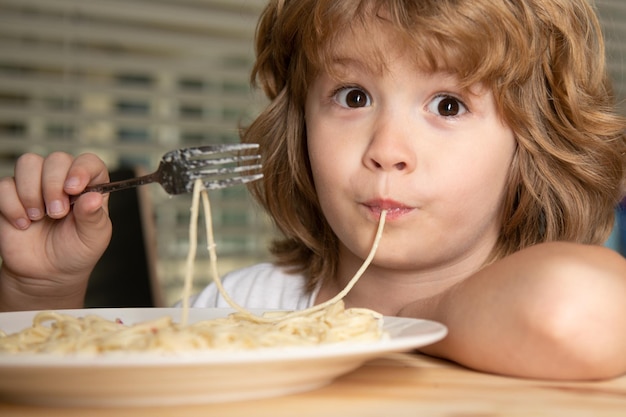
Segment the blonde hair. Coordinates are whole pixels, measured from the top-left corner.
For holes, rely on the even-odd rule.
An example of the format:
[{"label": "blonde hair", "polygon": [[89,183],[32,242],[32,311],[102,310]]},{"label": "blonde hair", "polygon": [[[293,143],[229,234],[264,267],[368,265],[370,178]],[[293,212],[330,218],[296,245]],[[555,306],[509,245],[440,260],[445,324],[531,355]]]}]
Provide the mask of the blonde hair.
[{"label": "blonde hair", "polygon": [[466,87],[481,82],[492,90],[501,116],[516,136],[517,146],[502,212],[500,235],[489,262],[539,242],[562,240],[592,244],[603,243],[612,229],[614,209],[623,193],[625,157],[624,119],[616,113],[605,61],[603,38],[598,20],[591,5],[583,0],[280,0],[272,0],[262,14],[257,30],[257,57],[251,80],[260,86],[271,102],[250,126],[242,130],[242,141],[261,144],[265,177],[250,187],[253,194],[270,215],[284,236],[271,247],[277,262],[307,276],[311,289],[322,279],[333,277],[338,263],[338,240],[322,214],[313,184],[307,152],[304,105],[309,85],[319,71],[327,70],[336,40],[352,30],[383,24],[414,54],[417,64],[426,71],[444,71],[456,75]]}]

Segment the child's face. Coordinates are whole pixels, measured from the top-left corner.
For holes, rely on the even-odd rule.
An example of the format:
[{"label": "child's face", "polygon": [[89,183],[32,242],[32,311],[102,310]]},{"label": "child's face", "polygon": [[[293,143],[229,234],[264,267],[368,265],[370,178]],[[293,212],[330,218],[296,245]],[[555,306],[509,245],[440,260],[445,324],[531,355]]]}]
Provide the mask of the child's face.
[{"label": "child's face", "polygon": [[500,209],[509,170],[516,146],[513,132],[499,119],[491,92],[476,86],[469,92],[461,90],[453,76],[440,73],[422,74],[405,54],[391,49],[385,52],[385,71],[368,71],[368,56],[360,56],[349,48],[344,48],[334,67],[342,80],[333,79],[329,74],[321,73],[311,85],[305,107],[309,154],[316,188],[323,212],[341,242],[342,256],[350,252],[364,258],[370,248],[381,210],[388,209],[385,232],[375,261],[376,265],[402,269],[440,269],[449,266],[458,272],[476,268],[485,260],[496,241],[500,228]]}]

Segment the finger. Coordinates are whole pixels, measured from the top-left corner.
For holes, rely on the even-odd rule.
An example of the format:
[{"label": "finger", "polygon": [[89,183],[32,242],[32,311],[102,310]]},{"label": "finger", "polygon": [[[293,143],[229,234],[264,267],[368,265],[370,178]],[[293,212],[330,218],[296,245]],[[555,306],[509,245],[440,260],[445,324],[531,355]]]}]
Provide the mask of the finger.
[{"label": "finger", "polygon": [[41,182],[42,180],[42,173],[44,158],[39,155],[30,153],[22,155],[16,162],[14,179],[17,195],[26,211],[28,219],[36,221],[44,217],[45,211],[45,204],[43,199]]},{"label": "finger", "polygon": [[58,219],[64,217],[69,211],[69,198],[64,189],[65,184],[69,169],[72,164],[73,158],[68,154],[60,152],[56,152],[49,155],[44,161],[41,179],[43,197],[47,213],[49,217]]},{"label": "finger", "polygon": [[14,179],[10,177],[0,179],[0,194],[3,198],[0,198],[0,215],[8,222],[18,229],[22,230],[27,229],[30,224],[30,222],[25,209],[17,194],[17,191]]},{"label": "finger", "polygon": [[67,174],[64,186],[64,189],[67,194],[74,195],[81,193],[88,184],[104,183],[109,181],[109,175],[105,164],[100,158],[93,154],[88,154],[79,155],[73,162]]}]

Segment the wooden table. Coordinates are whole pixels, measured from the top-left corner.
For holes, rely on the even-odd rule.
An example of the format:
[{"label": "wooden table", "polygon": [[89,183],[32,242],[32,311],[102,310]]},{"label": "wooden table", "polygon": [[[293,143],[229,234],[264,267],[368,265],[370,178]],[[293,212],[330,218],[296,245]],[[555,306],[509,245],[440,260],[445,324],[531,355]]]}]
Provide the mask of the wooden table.
[{"label": "wooden table", "polygon": [[603,416],[626,416],[626,375],[612,380],[595,382],[559,382],[516,379],[474,372],[451,363],[416,354],[393,354],[370,362],[323,388],[305,393],[276,398],[235,403],[143,408],[49,408],[0,403],[0,416],[56,417],[145,416],[155,417],[166,416],[188,417],[203,416],[236,417],[269,416],[279,417],[334,416],[342,417],[351,416],[367,417],[430,416],[464,417],[477,416],[548,416],[552,417]]}]

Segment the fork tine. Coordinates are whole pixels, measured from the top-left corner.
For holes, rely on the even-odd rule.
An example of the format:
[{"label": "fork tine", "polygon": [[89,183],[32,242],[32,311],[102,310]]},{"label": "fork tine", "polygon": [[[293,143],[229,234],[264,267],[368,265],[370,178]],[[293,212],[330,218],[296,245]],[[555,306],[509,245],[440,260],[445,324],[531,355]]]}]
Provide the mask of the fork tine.
[{"label": "fork tine", "polygon": [[193,169],[197,169],[202,168],[207,166],[220,165],[231,164],[257,160],[262,157],[259,155],[244,155],[242,156],[230,156],[226,157],[185,160],[185,164],[188,168]]},{"label": "fork tine", "polygon": [[260,148],[258,144],[249,144],[239,143],[237,144],[219,144],[207,145],[182,149],[180,151],[183,158],[195,157],[200,156],[207,155],[230,152],[254,149]]},{"label": "fork tine", "polygon": [[[255,174],[253,175],[243,176],[237,177],[209,180],[204,181],[203,184],[206,189],[211,190],[219,189],[229,187],[234,185],[238,185],[248,183],[262,178],[264,174]],[[191,187],[193,187],[193,182],[191,182]]]},{"label": "fork tine", "polygon": [[260,170],[262,167],[261,163],[254,165],[249,165],[229,167],[213,168],[207,168],[195,171],[189,172],[188,177],[190,180],[201,179],[209,176],[220,175],[230,175],[245,172]]}]

